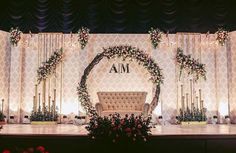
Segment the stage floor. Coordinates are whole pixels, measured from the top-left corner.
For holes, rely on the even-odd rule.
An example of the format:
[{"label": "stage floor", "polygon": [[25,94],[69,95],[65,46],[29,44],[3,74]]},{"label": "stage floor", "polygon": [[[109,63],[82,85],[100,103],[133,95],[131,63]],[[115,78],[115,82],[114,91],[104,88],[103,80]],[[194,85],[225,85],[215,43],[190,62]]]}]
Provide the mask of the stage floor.
[{"label": "stage floor", "polygon": [[[4,125],[2,130],[0,131],[0,135],[21,135],[30,136],[28,135],[34,136],[41,135],[62,136],[86,136],[88,132],[87,131],[84,126],[78,126],[69,124],[47,125],[35,125],[15,124],[6,124],[8,125]],[[153,136],[192,136],[190,135],[198,136],[196,135],[207,136],[211,135],[214,136],[235,136],[236,138],[236,125],[186,125],[185,126],[181,125],[166,125],[162,126],[158,125],[154,128],[150,129]]]},{"label": "stage floor", "polygon": [[[158,152],[173,153],[236,153],[236,125],[187,125],[189,126],[173,125],[157,126],[151,129],[152,135],[147,143],[138,146],[134,145],[120,144],[120,146],[116,146],[116,144],[100,142],[96,143],[87,136],[88,133],[84,126],[78,126],[66,124],[50,125],[35,125],[13,124],[6,124],[0,132],[0,153],[2,148],[26,148],[30,146],[35,146],[42,145],[44,146],[53,153],[59,153],[78,152],[78,150],[81,152],[91,153],[98,152],[107,153],[114,152],[114,147],[116,152],[128,152],[132,153],[155,152],[158,150]],[[117,148],[126,148],[122,151]]]}]

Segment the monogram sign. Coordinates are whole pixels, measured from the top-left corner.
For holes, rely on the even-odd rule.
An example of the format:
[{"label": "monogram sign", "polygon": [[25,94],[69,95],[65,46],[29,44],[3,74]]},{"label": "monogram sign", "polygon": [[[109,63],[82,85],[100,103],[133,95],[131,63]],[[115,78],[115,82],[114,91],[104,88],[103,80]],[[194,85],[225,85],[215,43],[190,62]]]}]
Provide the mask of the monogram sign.
[{"label": "monogram sign", "polygon": [[117,63],[119,64],[112,64],[112,66],[109,71],[109,73],[120,73],[118,74],[123,73],[130,73],[129,64]]}]

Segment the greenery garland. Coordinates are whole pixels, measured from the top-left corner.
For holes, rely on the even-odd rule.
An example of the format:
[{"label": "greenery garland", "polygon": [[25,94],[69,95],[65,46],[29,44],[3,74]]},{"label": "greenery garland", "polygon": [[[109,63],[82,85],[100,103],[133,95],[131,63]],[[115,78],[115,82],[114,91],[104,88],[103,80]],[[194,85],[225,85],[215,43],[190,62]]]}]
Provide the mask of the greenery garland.
[{"label": "greenery garland", "polygon": [[37,79],[39,85],[41,81],[45,79],[50,75],[53,73],[55,73],[56,68],[57,64],[61,62],[62,60],[63,54],[63,50],[62,48],[58,50],[57,50],[53,53],[49,59],[42,63],[42,66],[39,67],[37,71]]},{"label": "greenery garland", "polygon": [[205,64],[199,63],[197,59],[196,61],[195,59],[190,56],[192,55],[185,55],[183,54],[183,50],[181,48],[177,48],[177,52],[176,59],[178,66],[179,64],[180,70],[179,78],[181,77],[182,71],[184,68],[187,71],[188,75],[193,74],[194,76],[194,80],[197,81],[201,76],[205,81],[206,79],[206,75]]},{"label": "greenery garland", "polygon": [[[141,65],[146,68],[151,75],[150,81],[151,80],[155,85],[156,83],[156,90],[155,95],[153,99],[153,102],[155,99],[156,103],[154,105],[158,104],[157,103],[160,91],[160,85],[163,81],[163,76],[159,67],[154,61],[153,59],[148,56],[149,55],[145,53],[137,48],[130,46],[113,46],[115,47],[104,48],[102,53],[98,54],[93,60],[87,67],[85,70],[78,87],[77,86],[78,96],[82,106],[85,110],[87,114],[92,115],[97,115],[97,113],[90,100],[90,95],[88,94],[86,81],[88,76],[90,72],[96,64],[97,65],[105,56],[107,59],[116,58],[114,57],[123,58],[123,61],[124,60],[128,59],[132,61],[133,60],[137,61],[139,65]],[[151,106],[152,111],[154,107],[155,106]]]}]

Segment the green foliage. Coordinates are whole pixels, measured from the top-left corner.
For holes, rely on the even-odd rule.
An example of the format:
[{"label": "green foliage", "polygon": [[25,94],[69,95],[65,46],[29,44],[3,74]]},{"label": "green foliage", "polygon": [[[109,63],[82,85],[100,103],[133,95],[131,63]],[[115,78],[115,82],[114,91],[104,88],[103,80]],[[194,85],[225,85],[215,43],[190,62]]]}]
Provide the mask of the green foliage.
[{"label": "green foliage", "polygon": [[[31,121],[56,121],[59,119],[57,119],[58,117],[57,108],[54,115],[53,111],[50,111],[49,111],[46,106],[44,114],[43,112],[40,107],[39,107],[38,111],[32,111],[30,118]],[[51,109],[52,110],[53,110],[53,105]]]},{"label": "green foliage", "polygon": [[187,110],[183,111],[184,110],[180,109],[180,114],[181,115],[177,116],[177,120],[180,122],[185,121],[205,121],[207,120],[206,113],[206,109],[201,109],[203,110],[196,109],[194,106],[193,111],[189,111],[191,110],[187,108]]},{"label": "green foliage", "polygon": [[4,121],[4,115],[2,111],[0,111],[0,121]]}]

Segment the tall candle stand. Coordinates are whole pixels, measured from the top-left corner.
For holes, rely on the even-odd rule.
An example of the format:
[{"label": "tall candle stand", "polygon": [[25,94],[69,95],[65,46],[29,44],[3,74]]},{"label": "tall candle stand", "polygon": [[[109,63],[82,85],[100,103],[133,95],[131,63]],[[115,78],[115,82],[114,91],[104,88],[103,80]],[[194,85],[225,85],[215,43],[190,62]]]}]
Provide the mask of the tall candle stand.
[{"label": "tall candle stand", "polygon": [[[204,109],[204,101],[202,98],[202,91],[201,89],[197,90],[200,92],[198,93],[196,93],[194,87],[192,79],[190,79],[190,100],[189,98],[189,94],[188,92],[186,93],[184,91],[183,85],[181,85],[181,109],[178,111],[180,112],[179,116],[177,116],[178,121],[182,124],[206,124],[206,109]],[[183,94],[185,93],[185,95]]]}]

